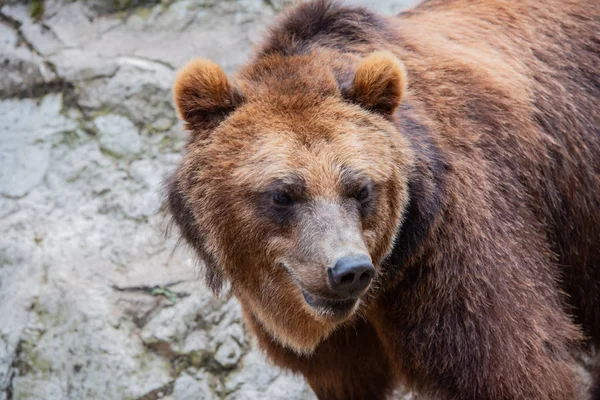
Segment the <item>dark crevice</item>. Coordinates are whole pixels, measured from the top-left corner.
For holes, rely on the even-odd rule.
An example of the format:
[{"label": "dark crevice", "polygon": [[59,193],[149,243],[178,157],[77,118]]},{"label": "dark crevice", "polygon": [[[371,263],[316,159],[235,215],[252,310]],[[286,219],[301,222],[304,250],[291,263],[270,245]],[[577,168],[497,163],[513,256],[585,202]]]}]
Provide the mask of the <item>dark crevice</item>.
[{"label": "dark crevice", "polygon": [[19,90],[14,90],[10,91],[0,90],[0,97],[29,98],[38,98],[50,93],[64,93],[63,100],[66,104],[67,100],[75,100],[74,88],[73,84],[62,79],[58,79],[50,82],[41,82]]},{"label": "dark crevice", "polygon": [[9,381],[6,390],[6,400],[13,400],[14,396],[13,382],[15,378],[20,370],[21,354],[23,350],[23,342],[19,341],[17,345],[12,363],[9,370]]}]

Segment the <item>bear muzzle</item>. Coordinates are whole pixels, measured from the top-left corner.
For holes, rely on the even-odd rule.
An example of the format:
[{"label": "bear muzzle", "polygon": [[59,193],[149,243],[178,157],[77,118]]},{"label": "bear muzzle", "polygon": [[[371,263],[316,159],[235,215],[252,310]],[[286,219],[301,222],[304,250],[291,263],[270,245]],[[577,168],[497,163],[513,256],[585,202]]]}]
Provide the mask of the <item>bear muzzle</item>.
[{"label": "bear muzzle", "polygon": [[327,268],[326,284],[321,289],[309,288],[296,280],[294,280],[300,290],[307,305],[322,317],[338,321],[346,319],[355,312],[359,305],[361,296],[365,294],[368,289],[375,274],[375,269],[369,256],[365,254],[349,254],[337,259],[333,266]]}]

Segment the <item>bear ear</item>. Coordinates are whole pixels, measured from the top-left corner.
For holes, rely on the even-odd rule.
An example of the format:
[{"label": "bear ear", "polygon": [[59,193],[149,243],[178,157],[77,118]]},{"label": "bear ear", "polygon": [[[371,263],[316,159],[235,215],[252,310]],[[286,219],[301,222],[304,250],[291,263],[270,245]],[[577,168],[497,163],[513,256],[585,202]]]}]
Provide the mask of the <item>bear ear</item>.
[{"label": "bear ear", "polygon": [[173,90],[175,105],[180,116],[188,125],[188,129],[194,134],[199,134],[213,128],[217,125],[242,102],[242,95],[237,89],[231,86],[225,73],[219,66],[210,60],[196,58],[183,67],[177,74]]},{"label": "bear ear", "polygon": [[352,101],[371,111],[378,112],[385,115],[392,115],[400,104],[406,89],[406,72],[403,63],[394,55],[388,51],[377,51],[369,55],[361,60],[355,73],[351,85],[345,92],[346,97]]}]

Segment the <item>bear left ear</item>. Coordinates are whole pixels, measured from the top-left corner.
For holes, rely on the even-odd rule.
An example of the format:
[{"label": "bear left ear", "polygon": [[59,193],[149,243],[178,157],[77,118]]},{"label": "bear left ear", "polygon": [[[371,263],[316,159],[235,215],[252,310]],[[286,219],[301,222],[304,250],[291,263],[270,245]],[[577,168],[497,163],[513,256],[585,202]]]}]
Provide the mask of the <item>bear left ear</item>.
[{"label": "bear left ear", "polygon": [[394,55],[388,51],[377,51],[369,55],[361,60],[356,71],[350,88],[347,89],[345,96],[352,101],[371,111],[378,112],[385,115],[392,115],[400,104],[406,89],[406,72],[403,63]]},{"label": "bear left ear", "polygon": [[195,59],[187,64],[178,72],[173,89],[175,105],[180,116],[188,125],[189,130],[194,134],[200,134],[214,127],[219,123],[242,102],[242,94],[231,85],[224,71],[215,63],[206,59]]}]

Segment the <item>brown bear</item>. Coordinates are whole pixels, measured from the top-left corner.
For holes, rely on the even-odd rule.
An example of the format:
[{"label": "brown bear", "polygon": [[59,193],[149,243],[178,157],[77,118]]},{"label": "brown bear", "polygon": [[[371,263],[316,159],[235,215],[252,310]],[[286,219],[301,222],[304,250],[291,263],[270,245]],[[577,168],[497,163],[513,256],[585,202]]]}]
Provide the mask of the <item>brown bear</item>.
[{"label": "brown bear", "polygon": [[386,399],[400,384],[424,395],[444,399],[575,399],[583,384],[576,371],[575,352],[600,345],[600,1],[430,0],[392,19],[329,1],[306,2],[289,11],[272,29],[249,63],[231,78],[211,61],[196,59],[179,72],[174,88],[174,102],[191,135],[183,160],[168,182],[167,205],[183,236],[205,264],[207,283],[217,294],[225,282],[240,301],[249,327],[274,363],[303,375],[320,399]]}]

